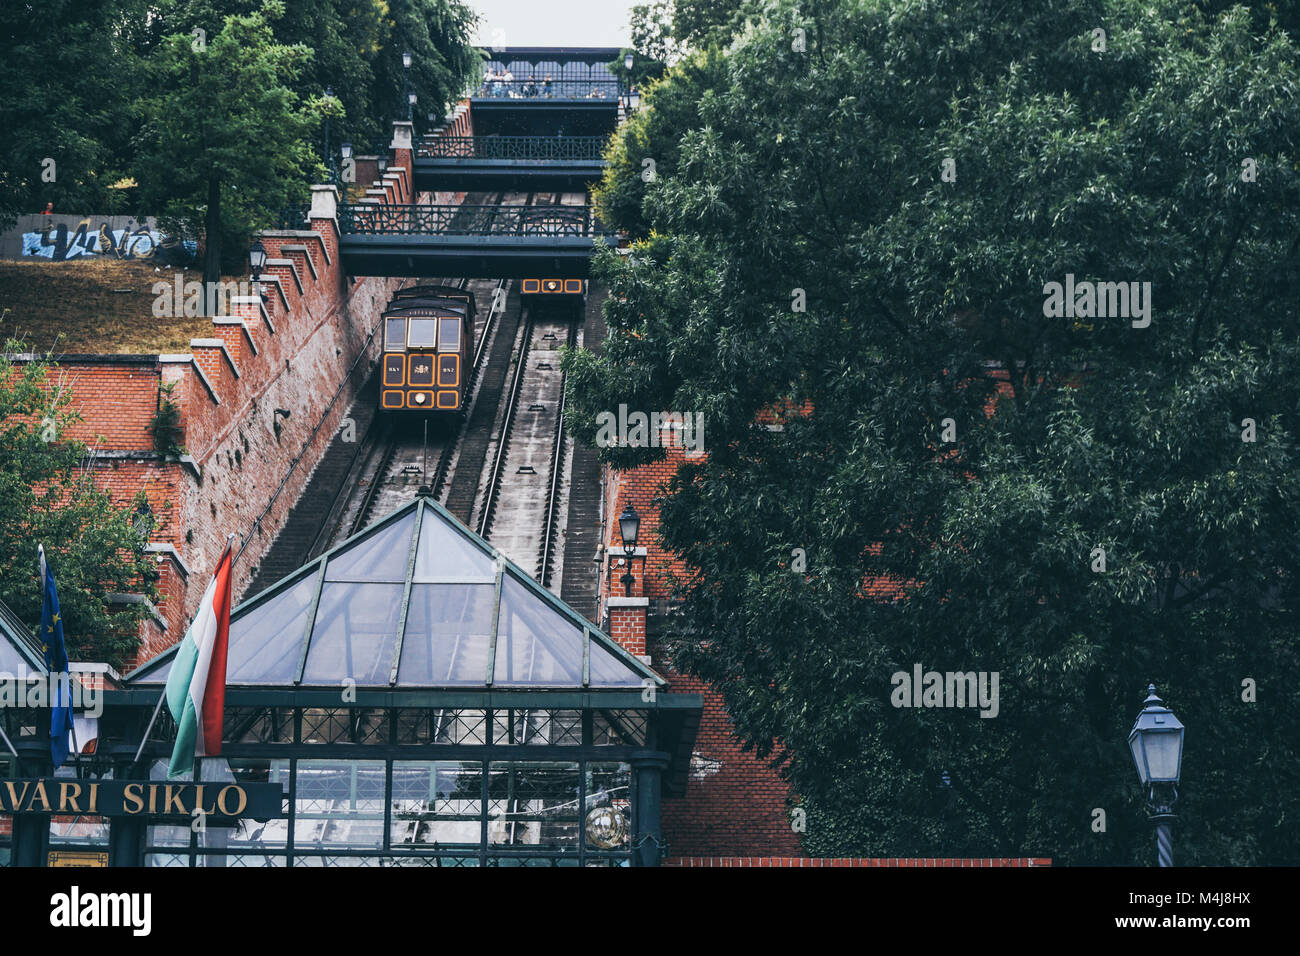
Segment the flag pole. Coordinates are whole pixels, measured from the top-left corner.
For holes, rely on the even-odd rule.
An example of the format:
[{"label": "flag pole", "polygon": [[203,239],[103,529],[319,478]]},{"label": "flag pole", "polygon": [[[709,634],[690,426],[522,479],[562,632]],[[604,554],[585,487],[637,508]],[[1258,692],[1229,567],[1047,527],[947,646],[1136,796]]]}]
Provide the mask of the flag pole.
[{"label": "flag pole", "polygon": [[[138,763],[145,744],[158,716],[166,696],[166,682],[164,682],[163,688],[153,712],[143,734],[135,756],[131,765]],[[227,551],[231,550],[236,534],[232,532],[227,535]],[[231,564],[231,571],[233,575],[233,566],[238,555],[232,555]]]},{"label": "flag pole", "polygon": [[166,696],[166,686],[165,683],[162,692],[154,709],[153,713],[143,734],[136,754],[132,762],[133,765],[139,761],[143,748],[154,725]]}]

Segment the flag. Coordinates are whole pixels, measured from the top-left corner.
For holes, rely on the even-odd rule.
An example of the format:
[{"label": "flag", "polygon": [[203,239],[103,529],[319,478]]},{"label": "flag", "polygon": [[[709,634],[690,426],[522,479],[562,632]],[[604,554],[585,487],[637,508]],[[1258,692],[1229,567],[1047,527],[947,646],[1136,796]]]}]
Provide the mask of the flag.
[{"label": "flag", "polygon": [[64,640],[64,633],[53,570],[48,566],[42,546],[38,546],[39,569],[42,582],[42,606],[40,632],[44,660],[48,670],[51,687],[51,753],[54,767],[58,768],[66,761],[69,751],[69,733],[73,726],[73,718],[70,680],[68,676],[69,663]]},{"label": "flag", "polygon": [[192,770],[194,756],[219,756],[221,752],[231,594],[232,541],[228,540],[226,548],[192,622],[178,648],[172,664],[165,691],[168,708],[177,726],[176,740],[168,771],[169,780]]}]

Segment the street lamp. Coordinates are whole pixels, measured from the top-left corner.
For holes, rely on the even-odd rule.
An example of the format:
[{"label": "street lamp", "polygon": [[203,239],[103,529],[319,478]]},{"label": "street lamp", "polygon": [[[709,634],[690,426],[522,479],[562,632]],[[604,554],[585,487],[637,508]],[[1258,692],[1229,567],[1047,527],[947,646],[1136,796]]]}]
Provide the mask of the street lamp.
[{"label": "street lamp", "polygon": [[408,122],[413,121],[413,113],[414,107],[417,101],[417,94],[411,91],[408,95],[408,114],[407,118]]},{"label": "street lamp", "polygon": [[249,249],[250,275],[254,281],[258,281],[267,259],[267,252],[260,240],[256,240],[252,244]]},{"label": "street lamp", "polygon": [[629,503],[619,518],[620,533],[623,543],[626,566],[625,574],[620,578],[625,588],[625,596],[631,597],[631,589],[635,579],[631,571],[633,553],[635,549],[639,530],[640,518],[633,506]]},{"label": "street lamp", "polygon": [[625,69],[625,77],[624,88],[619,97],[623,100],[624,112],[624,116],[630,115],[632,108],[632,91],[633,85],[631,72],[634,64],[634,57],[632,52],[627,52],[624,57],[623,62]]},{"label": "street lamp", "polygon": [[[403,101],[408,101],[409,77],[409,71],[412,64],[412,55],[409,50],[405,50],[402,54],[403,78],[403,86],[402,97]],[[411,118],[408,111],[408,120]]]},{"label": "street lamp", "polygon": [[381,153],[378,158],[377,163],[378,172],[381,178],[386,171],[388,164],[388,159],[385,154]]},{"label": "street lamp", "polygon": [[1177,786],[1180,780],[1184,733],[1184,726],[1156,694],[1152,683],[1148,688],[1148,696],[1128,738],[1130,750],[1143,787],[1147,789],[1147,801],[1157,833],[1158,863],[1161,867],[1172,867],[1171,829],[1174,818],[1172,807],[1177,798]]},{"label": "street lamp", "polygon": [[[326,108],[327,109],[324,126],[324,152],[330,174],[330,179],[331,183],[337,182],[336,175],[335,166],[330,149],[330,117],[327,103]],[[332,87],[327,86],[324,92],[325,100],[333,99]]]}]

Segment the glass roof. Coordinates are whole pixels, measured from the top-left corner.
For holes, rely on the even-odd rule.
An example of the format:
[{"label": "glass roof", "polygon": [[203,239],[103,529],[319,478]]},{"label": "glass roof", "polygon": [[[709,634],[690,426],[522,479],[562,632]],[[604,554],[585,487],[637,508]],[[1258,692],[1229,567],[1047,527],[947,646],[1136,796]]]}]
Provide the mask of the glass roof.
[{"label": "glass roof", "polygon": [[[428,498],[418,498],[232,611],[227,678],[229,685],[341,687],[350,679],[357,687],[630,689],[662,679]],[[130,680],[151,683],[165,681],[172,651],[141,667]]]},{"label": "glass roof", "polygon": [[30,632],[6,605],[0,602],[0,674],[17,675],[21,673],[44,673],[46,669],[38,644]]}]

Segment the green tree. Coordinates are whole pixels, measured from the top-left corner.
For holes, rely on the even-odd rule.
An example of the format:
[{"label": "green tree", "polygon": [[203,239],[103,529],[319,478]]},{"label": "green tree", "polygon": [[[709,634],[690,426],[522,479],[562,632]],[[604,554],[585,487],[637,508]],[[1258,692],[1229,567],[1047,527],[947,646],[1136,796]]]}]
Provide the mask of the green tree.
[{"label": "green tree", "polygon": [[747,19],[757,16],[763,5],[758,0],[672,0],[672,33],[677,42],[690,48],[699,49],[715,46],[726,47],[742,28]]},{"label": "green tree", "polygon": [[6,94],[0,101],[0,127],[6,132],[0,147],[0,228],[8,229],[18,214],[41,212],[47,202],[54,202],[56,212],[85,213],[114,213],[125,204],[125,192],[115,188],[129,164],[130,106],[142,88],[141,70],[131,41],[132,25],[140,18],[143,4],[129,0],[43,0],[0,4],[0,87]]},{"label": "green tree", "polygon": [[688,56],[659,82],[652,83],[642,94],[643,108],[629,119],[611,141],[606,154],[608,165],[594,199],[600,216],[605,222],[614,223],[637,239],[647,236],[651,226],[642,211],[646,193],[662,175],[671,176],[677,168],[681,149],[677,131],[693,128],[700,120],[701,92],[707,89],[721,89],[726,79],[725,59],[716,48]]},{"label": "green tree", "polygon": [[[1295,39],[1243,7],[1208,14],[1175,2],[1114,0],[778,3],[726,55],[722,79],[672,70],[649,103],[674,87],[674,122],[640,116],[618,134],[625,155],[603,187],[609,219],[643,237],[629,258],[604,255],[597,270],[611,284],[604,351],[566,356],[577,433],[593,439],[597,412],[619,406],[704,413],[708,456],[679,468],[660,516],[662,541],[690,567],[670,639],[674,662],[718,687],[743,738],[779,761],[808,813],[807,848],[822,855],[1049,855],[1062,862],[1150,863],[1155,851],[1124,740],[1151,680],[1188,726],[1178,850],[1181,863],[1283,863],[1300,856],[1300,840],[1285,823],[1296,809],[1300,515],[1296,414],[1300,411],[1300,110]],[[893,674],[924,670],[999,673],[999,713],[892,706]],[[1047,282],[1151,282],[1151,318],[1046,317]],[[653,182],[636,185],[637,156],[673,156]],[[655,450],[605,449],[618,466],[648,459]],[[779,415],[779,431],[759,422],[768,408],[810,409]]]},{"label": "green tree", "polygon": [[224,250],[232,250],[231,260],[243,254],[243,242],[256,226],[266,225],[272,212],[303,196],[307,181],[324,173],[308,139],[322,100],[303,101],[291,88],[311,55],[306,46],[278,44],[273,38],[269,22],[283,15],[283,2],[266,2],[261,13],[226,16],[220,31],[199,40],[189,32],[167,36],[150,58],[153,93],[139,104],[144,119],[138,164],[142,194],[158,209],[162,228],[205,237],[204,280],[214,282],[220,278]]},{"label": "green tree", "polygon": [[78,421],[62,370],[44,360],[17,364],[8,356],[24,351],[23,343],[9,340],[0,356],[0,599],[35,630],[41,611],[41,583],[38,576],[37,547],[42,544],[55,571],[70,658],[123,665],[137,648],[139,627],[146,609],[140,603],[114,604],[107,599],[111,594],[136,593],[157,601],[155,564],[143,549],[149,527],[135,528],[135,508],[115,506],[106,493],[95,486],[93,468],[83,468],[89,452],[84,443],[67,438],[67,429]]},{"label": "green tree", "polygon": [[477,81],[482,75],[483,60],[470,41],[477,18],[469,8],[456,0],[388,0],[390,34],[375,63],[376,88],[375,105],[379,112],[389,110],[389,104],[398,104],[398,109],[389,115],[394,119],[405,119],[407,106],[400,102],[403,85],[402,51],[408,50],[413,54],[408,86],[419,98],[414,113],[416,132],[421,132],[430,125],[423,117],[431,112],[439,122],[448,108],[464,94],[471,80]]}]

